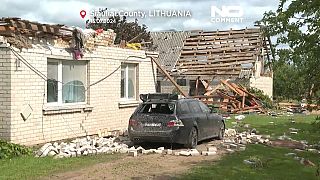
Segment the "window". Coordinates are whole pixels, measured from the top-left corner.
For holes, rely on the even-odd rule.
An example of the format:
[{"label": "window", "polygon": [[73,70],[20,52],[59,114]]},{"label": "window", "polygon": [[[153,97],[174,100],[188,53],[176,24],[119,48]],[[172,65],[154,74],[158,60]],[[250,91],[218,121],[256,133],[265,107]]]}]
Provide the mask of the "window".
[{"label": "window", "polygon": [[210,113],[212,111],[208,108],[209,107],[202,102],[199,102],[200,107],[202,111],[202,112],[206,113]]},{"label": "window", "polygon": [[168,114],[173,114],[175,109],[175,104],[171,103],[149,103],[151,104],[147,103],[149,104],[144,104],[142,108],[141,108],[139,112],[142,113],[151,113]]},{"label": "window", "polygon": [[85,102],[86,98],[86,78],[87,74],[86,67],[86,62],[82,61],[77,61],[65,60],[67,61],[50,60],[48,62],[47,69],[48,75],[47,73],[48,78],[47,85],[47,103],[56,103],[60,104],[65,103],[74,103]]},{"label": "window", "polygon": [[180,104],[180,106],[179,110],[180,114],[189,114],[190,112],[188,105],[186,102],[184,102]]},{"label": "window", "polygon": [[186,86],[186,79],[177,79],[177,81],[176,81],[179,86]]},{"label": "window", "polygon": [[136,99],[136,67],[138,67],[134,64],[122,64],[121,67],[121,98],[126,99]]},{"label": "window", "polygon": [[48,79],[47,84],[47,101],[48,103],[53,102],[58,102],[58,67],[58,62],[48,62],[47,69],[47,75]]},{"label": "window", "polygon": [[190,111],[192,112],[190,113],[202,113],[202,111],[200,107],[198,102],[196,101],[192,101],[188,103]]}]

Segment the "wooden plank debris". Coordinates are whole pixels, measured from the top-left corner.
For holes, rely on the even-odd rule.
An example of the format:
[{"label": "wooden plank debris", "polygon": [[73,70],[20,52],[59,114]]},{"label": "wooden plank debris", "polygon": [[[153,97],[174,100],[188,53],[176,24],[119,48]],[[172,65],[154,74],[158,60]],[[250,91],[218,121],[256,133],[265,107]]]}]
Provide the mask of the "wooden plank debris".
[{"label": "wooden plank debris", "polygon": [[[202,101],[207,104],[212,106],[219,105],[219,109],[222,111],[234,113],[255,112],[266,113],[266,111],[258,98],[253,94],[249,92],[243,87],[234,83],[231,83],[226,80],[220,80],[221,84],[214,88],[212,88],[208,83],[204,83],[205,88],[206,92],[202,95],[196,95],[192,97]],[[202,83],[205,80],[201,80]]]}]

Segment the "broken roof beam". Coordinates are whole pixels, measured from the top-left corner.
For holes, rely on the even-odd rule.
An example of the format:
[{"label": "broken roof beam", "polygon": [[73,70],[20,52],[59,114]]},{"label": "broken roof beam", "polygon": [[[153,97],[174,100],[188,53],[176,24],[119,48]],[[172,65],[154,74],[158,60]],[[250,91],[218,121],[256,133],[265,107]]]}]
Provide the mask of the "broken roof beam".
[{"label": "broken roof beam", "polygon": [[243,96],[243,92],[239,91],[226,81],[225,80],[221,80],[219,81],[230,89],[237,94],[241,96]]},{"label": "broken roof beam", "polygon": [[184,97],[188,97],[188,94],[184,92],[181,88],[170,75],[161,65],[154,57],[150,56],[151,59],[157,66],[161,71],[172,83],[177,89]]},{"label": "broken roof beam", "polygon": [[245,92],[238,86],[234,83],[228,83],[242,95],[240,96],[245,96]]}]

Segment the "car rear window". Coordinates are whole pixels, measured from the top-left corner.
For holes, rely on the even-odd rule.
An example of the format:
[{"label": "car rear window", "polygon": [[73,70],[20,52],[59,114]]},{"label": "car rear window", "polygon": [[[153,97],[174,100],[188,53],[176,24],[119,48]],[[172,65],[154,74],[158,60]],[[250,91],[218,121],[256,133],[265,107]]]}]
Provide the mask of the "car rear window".
[{"label": "car rear window", "polygon": [[173,103],[145,103],[147,104],[143,104],[139,111],[139,113],[150,113],[167,114],[173,114],[175,109],[175,104]]}]

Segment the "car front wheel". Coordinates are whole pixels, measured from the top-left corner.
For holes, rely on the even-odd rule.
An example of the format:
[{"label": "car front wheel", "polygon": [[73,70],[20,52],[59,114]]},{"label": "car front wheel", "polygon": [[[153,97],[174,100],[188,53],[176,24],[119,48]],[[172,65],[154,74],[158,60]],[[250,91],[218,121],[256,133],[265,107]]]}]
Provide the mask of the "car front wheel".
[{"label": "car front wheel", "polygon": [[188,142],[186,145],[187,148],[191,148],[192,149],[196,148],[198,141],[198,136],[197,129],[194,127],[193,127],[190,132]]}]

